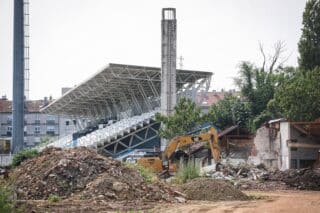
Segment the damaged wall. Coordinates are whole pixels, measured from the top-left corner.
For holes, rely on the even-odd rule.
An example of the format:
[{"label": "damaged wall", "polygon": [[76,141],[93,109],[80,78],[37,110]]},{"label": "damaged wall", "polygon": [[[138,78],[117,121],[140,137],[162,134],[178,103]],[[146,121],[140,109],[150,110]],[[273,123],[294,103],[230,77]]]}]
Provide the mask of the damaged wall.
[{"label": "damaged wall", "polygon": [[262,163],[269,167],[276,168],[278,168],[278,155],[280,147],[279,143],[278,134],[275,139],[272,139],[272,137],[270,137],[270,129],[264,126],[264,127],[259,128],[256,133],[256,135],[254,139],[254,148],[255,150],[253,155],[249,157],[249,162],[250,162],[256,165]]},{"label": "damaged wall", "polygon": [[309,134],[302,133],[298,126],[298,128],[289,122],[281,122],[273,123],[268,127],[265,126],[258,129],[256,135],[254,139],[254,147],[255,149],[249,159],[251,163],[256,165],[262,163],[269,167],[273,168],[277,168],[281,170],[286,170],[292,168],[304,168],[313,165],[318,158],[320,146],[320,137],[313,136]]}]

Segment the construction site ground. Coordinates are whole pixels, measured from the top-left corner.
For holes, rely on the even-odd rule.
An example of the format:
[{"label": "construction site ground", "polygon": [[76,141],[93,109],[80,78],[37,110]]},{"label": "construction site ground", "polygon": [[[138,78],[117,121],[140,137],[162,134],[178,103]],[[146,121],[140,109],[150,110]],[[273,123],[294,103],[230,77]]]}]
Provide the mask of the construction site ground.
[{"label": "construction site ground", "polygon": [[128,165],[100,155],[95,150],[84,147],[64,150],[57,148],[48,148],[42,151],[38,156],[24,161],[18,166],[10,170],[8,175],[0,184],[11,189],[11,195],[16,201],[16,207],[23,212],[32,212],[36,213],[45,212],[132,212],[272,212],[319,212],[320,206],[320,168],[280,171],[270,171],[260,166],[252,166],[248,165],[236,166],[226,165],[222,171],[213,171],[206,173],[206,177],[197,178],[182,184],[169,183],[155,177],[155,174],[146,172],[146,170],[132,165]]},{"label": "construction site ground", "polygon": [[320,206],[320,191],[296,191],[286,190],[284,191],[274,191],[270,192],[252,191],[248,191],[244,192],[255,199],[248,201],[222,201],[218,202],[198,201],[189,201],[185,204],[160,205],[155,208],[150,212],[166,212],[170,213],[195,212],[209,213],[213,212],[236,213],[248,212],[249,213],[264,212],[268,213],[279,212],[305,212],[303,213],[319,212]]},{"label": "construction site ground", "polygon": [[245,191],[252,199],[248,201],[220,201],[216,202],[210,201],[187,201],[187,203],[180,203],[174,204],[150,202],[151,203],[119,202],[91,202],[84,200],[66,200],[55,203],[51,203],[46,200],[37,200],[25,202],[21,202],[27,211],[28,213],[31,209],[35,212],[165,212],[172,213],[195,212],[222,212],[226,213],[255,212],[266,212],[270,213],[277,212],[302,212],[306,213],[313,212],[319,212],[320,206],[320,191],[299,191],[285,190],[283,191]]}]

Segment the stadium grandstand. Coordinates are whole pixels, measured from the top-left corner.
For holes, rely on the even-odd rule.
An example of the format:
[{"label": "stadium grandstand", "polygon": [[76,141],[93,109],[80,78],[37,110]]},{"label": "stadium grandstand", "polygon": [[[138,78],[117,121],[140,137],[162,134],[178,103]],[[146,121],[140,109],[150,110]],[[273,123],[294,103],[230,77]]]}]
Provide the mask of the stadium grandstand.
[{"label": "stadium grandstand", "polygon": [[[78,123],[79,131],[61,138],[48,145],[62,148],[81,146],[95,147],[109,156],[116,157],[124,157],[137,150],[151,151],[160,149],[160,139],[157,134],[160,124],[156,122],[154,117],[160,106],[161,69],[156,67],[140,66],[110,63],[99,72],[90,78],[67,92],[59,98],[52,102],[41,110],[44,114],[63,115],[74,118]],[[196,93],[208,91],[212,75],[211,72],[203,71],[181,70],[177,69],[177,73],[176,82],[178,99],[183,96],[195,100]]]}]

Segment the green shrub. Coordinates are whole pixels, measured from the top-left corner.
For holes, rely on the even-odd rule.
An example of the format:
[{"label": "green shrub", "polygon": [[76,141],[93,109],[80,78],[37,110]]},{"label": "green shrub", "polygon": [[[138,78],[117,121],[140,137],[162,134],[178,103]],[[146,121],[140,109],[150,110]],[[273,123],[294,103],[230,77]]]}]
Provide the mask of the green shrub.
[{"label": "green shrub", "polygon": [[151,183],[155,182],[158,179],[155,173],[150,169],[143,166],[137,164],[125,163],[124,165],[129,168],[137,170],[139,172],[146,182]]},{"label": "green shrub", "polygon": [[60,201],[62,199],[57,195],[51,195],[53,194],[49,195],[48,200],[48,201],[53,203],[56,202]]},{"label": "green shrub", "polygon": [[10,190],[9,190],[5,187],[0,187],[0,212],[3,213],[10,213],[14,211],[14,203],[12,199],[10,199]]},{"label": "green shrub", "polygon": [[17,153],[13,156],[12,162],[12,166],[15,167],[20,165],[24,160],[35,157],[39,155],[39,152],[35,149],[25,149],[27,150],[23,150]]},{"label": "green shrub", "polygon": [[179,169],[178,168],[177,174],[175,178],[175,182],[180,183],[184,183],[188,181],[189,180],[194,179],[200,177],[200,168],[196,164],[192,162],[188,162],[187,164],[182,164]]}]

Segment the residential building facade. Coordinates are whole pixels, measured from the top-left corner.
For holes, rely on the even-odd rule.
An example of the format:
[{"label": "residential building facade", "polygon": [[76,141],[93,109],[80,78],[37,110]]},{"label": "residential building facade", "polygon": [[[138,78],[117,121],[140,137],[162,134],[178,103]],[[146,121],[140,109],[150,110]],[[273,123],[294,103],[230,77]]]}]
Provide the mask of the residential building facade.
[{"label": "residential building facade", "polygon": [[[36,145],[46,138],[52,138],[57,139],[64,136],[72,133],[77,130],[76,122],[69,118],[59,115],[52,115],[44,114],[40,113],[40,109],[52,100],[45,99],[41,100],[31,100],[25,102],[25,116],[24,139],[24,143],[25,147],[31,147]],[[12,138],[12,101],[8,100],[4,97],[0,101],[0,138]]]}]

